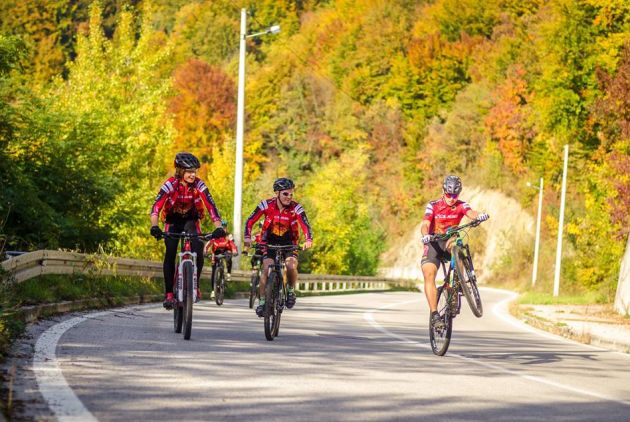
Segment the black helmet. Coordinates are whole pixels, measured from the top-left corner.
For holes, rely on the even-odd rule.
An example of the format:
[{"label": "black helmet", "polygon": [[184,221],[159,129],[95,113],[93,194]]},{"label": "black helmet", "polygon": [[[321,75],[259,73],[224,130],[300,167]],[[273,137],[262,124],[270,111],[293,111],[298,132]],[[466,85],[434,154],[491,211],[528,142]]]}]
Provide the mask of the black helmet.
[{"label": "black helmet", "polygon": [[193,154],[186,152],[177,153],[174,161],[174,165],[176,168],[189,169],[196,169],[200,168],[200,163],[198,159]]},{"label": "black helmet", "polygon": [[295,185],[294,184],[292,180],[287,178],[279,178],[274,182],[273,187],[274,192],[286,190],[291,189],[293,189]]},{"label": "black helmet", "polygon": [[452,175],[448,175],[444,180],[443,185],[443,189],[444,193],[454,194],[459,195],[462,189],[462,184],[461,180],[458,176]]}]

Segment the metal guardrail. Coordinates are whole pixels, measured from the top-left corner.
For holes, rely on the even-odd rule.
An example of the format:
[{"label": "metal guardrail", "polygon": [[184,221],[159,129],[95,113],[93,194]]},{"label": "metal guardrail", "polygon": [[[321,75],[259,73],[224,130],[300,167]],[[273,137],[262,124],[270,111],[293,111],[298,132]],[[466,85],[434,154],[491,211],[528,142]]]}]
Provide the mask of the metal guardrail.
[{"label": "metal guardrail", "polygon": [[[154,278],[163,278],[162,262],[122,258],[100,255],[83,254],[72,252],[45,250],[39,250],[9,258],[1,263],[2,267],[6,273],[3,277],[18,283],[38,276],[52,274],[58,275],[83,274],[95,276],[134,276]],[[398,280],[374,277],[306,274],[300,274],[297,289],[301,291],[314,293],[365,290],[386,290],[396,287],[414,288],[416,281],[406,280]],[[231,281],[250,281],[251,271],[233,271]],[[210,265],[205,265],[202,273],[201,278],[209,279],[211,275]]]}]

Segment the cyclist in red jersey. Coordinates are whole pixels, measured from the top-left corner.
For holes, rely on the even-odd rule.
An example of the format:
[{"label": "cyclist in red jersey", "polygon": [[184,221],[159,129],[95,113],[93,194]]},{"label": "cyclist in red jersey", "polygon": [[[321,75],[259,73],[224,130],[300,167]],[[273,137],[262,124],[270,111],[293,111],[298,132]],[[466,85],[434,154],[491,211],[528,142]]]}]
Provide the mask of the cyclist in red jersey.
[{"label": "cyclist in red jersey", "polygon": [[[164,232],[171,233],[180,233],[184,231],[191,233],[201,233],[200,220],[204,218],[204,208],[207,210],[217,230],[215,232],[221,227],[221,219],[213,199],[205,183],[195,175],[200,167],[199,160],[192,154],[185,152],[179,152],[174,159],[175,176],[166,180],[158,193],[150,214],[151,226],[150,234],[158,240],[162,237],[163,232],[158,225],[160,214],[164,223]],[[166,251],[164,257],[163,266],[165,290],[165,299],[163,305],[168,310],[172,308],[174,302],[173,291],[178,240],[165,238]],[[192,251],[197,253],[197,273],[201,274],[204,259],[203,254],[204,246],[201,240],[196,239],[191,242]]]},{"label": "cyclist in red jersey", "polygon": [[443,182],[443,194],[442,198],[428,203],[421,226],[422,241],[425,245],[421,262],[424,279],[425,294],[431,311],[431,320],[435,327],[444,327],[437,311],[437,291],[435,283],[436,274],[441,261],[448,261],[451,257],[450,252],[452,245],[452,239],[445,241],[431,241],[431,234],[445,234],[448,228],[459,224],[464,216],[481,221],[487,220],[489,215],[474,210],[465,202],[458,199],[462,189],[461,179],[457,176],[448,175]]},{"label": "cyclist in red jersey", "polygon": [[[264,248],[264,244],[281,245],[297,245],[299,238],[299,228],[305,236],[304,250],[312,247],[312,232],[305,212],[302,206],[293,200],[294,184],[292,180],[285,178],[278,178],[272,186],[277,196],[260,202],[256,208],[247,219],[245,227],[244,243],[246,247],[251,247],[251,240],[252,228],[259,219],[264,216],[260,242]],[[298,274],[297,270],[298,266],[297,253],[292,253],[285,261],[287,272],[288,285],[287,308],[292,308],[296,302],[295,289]],[[264,249],[263,264],[263,269],[260,282],[260,298],[256,313],[259,317],[263,316],[265,300],[265,289],[269,266],[273,265],[276,251]]]},{"label": "cyclist in red jersey", "polygon": [[[227,272],[226,277],[229,282],[231,278],[232,260],[232,256],[238,254],[238,249],[233,240],[232,235],[227,233],[227,230],[224,235],[210,240],[206,243],[204,251],[205,255],[210,255],[212,264],[213,264],[211,278],[212,282],[211,299],[214,299],[214,279],[216,267],[214,266],[215,260],[214,255],[219,254],[225,254],[226,256]],[[222,219],[221,226],[225,231],[227,228],[227,221]]]}]

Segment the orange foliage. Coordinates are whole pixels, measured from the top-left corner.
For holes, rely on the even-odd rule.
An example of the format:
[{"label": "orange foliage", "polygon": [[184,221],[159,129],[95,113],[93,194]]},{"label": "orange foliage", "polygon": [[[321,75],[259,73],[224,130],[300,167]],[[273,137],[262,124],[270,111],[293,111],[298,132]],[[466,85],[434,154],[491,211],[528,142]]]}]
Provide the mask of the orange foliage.
[{"label": "orange foliage", "polygon": [[502,84],[498,85],[494,93],[495,104],[490,110],[485,121],[486,132],[493,141],[497,142],[505,163],[515,174],[524,174],[527,170],[524,161],[529,145],[535,134],[530,117],[531,112],[528,105],[530,98],[525,79],[524,81],[525,70],[520,67],[516,67]]},{"label": "orange foliage", "polygon": [[218,67],[212,66],[200,60],[192,59],[179,67],[174,74],[174,87],[177,94],[169,101],[169,110],[173,115],[173,119],[177,134],[173,147],[174,151],[186,150],[197,154],[204,163],[212,160],[211,155],[214,147],[222,143],[226,135],[234,129],[236,109],[234,82]]}]

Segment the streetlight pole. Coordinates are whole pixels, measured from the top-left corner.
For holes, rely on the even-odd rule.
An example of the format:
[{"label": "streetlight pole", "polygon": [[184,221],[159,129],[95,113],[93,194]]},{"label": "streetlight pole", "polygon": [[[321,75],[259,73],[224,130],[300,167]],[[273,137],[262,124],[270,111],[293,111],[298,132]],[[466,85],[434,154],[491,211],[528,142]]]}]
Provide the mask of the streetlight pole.
[{"label": "streetlight pole", "polygon": [[538,263],[539,251],[540,237],[541,217],[542,211],[543,189],[543,180],[542,176],[539,180],[539,186],[531,185],[528,181],[528,186],[531,186],[539,190],[539,195],[537,215],[536,233],[535,240],[534,260],[532,274],[532,286],[535,286],[537,277]]},{"label": "streetlight pole", "polygon": [[[236,154],[234,191],[233,234],[235,243],[240,249],[242,246],[241,228],[242,194],[243,168],[243,149],[244,127],[244,97],[245,86],[244,82],[245,76],[246,32],[246,9],[242,8],[241,13],[240,44],[239,49],[238,93],[237,96],[237,116],[236,139]],[[240,269],[240,254],[233,258],[233,264],[235,269]]]},{"label": "streetlight pole", "polygon": [[[244,7],[241,11],[241,21],[239,51],[238,87],[237,100],[237,116],[236,139],[236,153],[235,170],[234,193],[233,232],[234,242],[240,249],[242,246],[242,223],[241,219],[242,207],[243,164],[244,125],[245,89],[245,70],[246,48],[246,39],[248,38],[271,33],[276,34],[280,32],[280,27],[277,25],[271,27],[264,31],[248,35],[246,21],[247,12]],[[240,254],[233,258],[233,269],[240,269]]]},{"label": "streetlight pole", "polygon": [[559,294],[560,274],[561,266],[562,243],[564,220],[564,214],[566,194],[566,185],[568,161],[568,154],[569,148],[568,144],[564,146],[564,158],[563,175],[561,193],[561,204],[559,218],[559,222],[557,244],[555,267],[554,284],[553,296],[557,297]]}]

